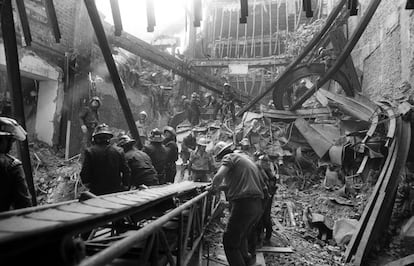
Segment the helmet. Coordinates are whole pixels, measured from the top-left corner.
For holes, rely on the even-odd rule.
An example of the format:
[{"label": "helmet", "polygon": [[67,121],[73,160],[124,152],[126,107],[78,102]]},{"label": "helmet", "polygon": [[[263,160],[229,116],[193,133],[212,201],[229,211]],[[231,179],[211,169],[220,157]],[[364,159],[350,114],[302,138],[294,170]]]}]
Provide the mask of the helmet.
[{"label": "helmet", "polygon": [[231,87],[231,85],[230,84],[226,82],[226,84],[225,82],[223,86],[226,87]]},{"label": "helmet", "polygon": [[89,104],[93,104],[91,103],[95,101],[98,103],[98,106],[101,106],[101,99],[97,96],[95,96],[91,98],[89,102]]},{"label": "helmet", "polygon": [[99,124],[95,129],[95,130],[92,135],[93,138],[100,137],[104,137],[109,139],[113,137],[113,133],[110,130],[108,125],[104,124]]},{"label": "helmet", "polygon": [[150,137],[149,138],[150,142],[162,142],[163,140],[162,132],[157,128],[153,129],[150,133]]},{"label": "helmet", "polygon": [[163,132],[166,133],[164,132],[169,132],[173,135],[174,135],[175,137],[176,133],[173,127],[169,126],[165,126],[167,127],[164,127]]},{"label": "helmet", "polygon": [[0,117],[0,136],[9,136],[15,139],[20,141],[24,141],[26,138],[27,133],[26,132],[17,122],[16,120],[6,117]]},{"label": "helmet", "polygon": [[209,142],[206,138],[202,137],[197,141],[197,145],[203,146],[205,147],[207,146]]},{"label": "helmet", "polygon": [[229,149],[232,145],[234,143],[227,143],[223,141],[221,141],[217,143],[214,148],[214,155],[217,157],[219,157],[224,151]]},{"label": "helmet", "polygon": [[127,144],[135,144],[136,141],[129,136],[125,134],[125,135],[120,136],[117,144],[118,146],[122,147]]},{"label": "helmet", "polygon": [[141,117],[141,115],[145,116],[146,119],[148,116],[146,112],[145,111],[141,111],[139,114]]},{"label": "helmet", "polygon": [[208,92],[207,91],[204,95],[205,98],[209,98],[212,97],[212,93]]},{"label": "helmet", "polygon": [[318,53],[319,55],[323,53],[321,52],[323,52],[325,48],[323,47],[319,47],[318,49]]}]

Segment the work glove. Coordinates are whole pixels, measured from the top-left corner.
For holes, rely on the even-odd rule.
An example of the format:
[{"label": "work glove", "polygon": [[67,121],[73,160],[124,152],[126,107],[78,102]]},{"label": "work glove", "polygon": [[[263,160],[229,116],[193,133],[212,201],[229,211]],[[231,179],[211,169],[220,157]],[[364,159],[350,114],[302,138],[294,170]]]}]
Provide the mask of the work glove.
[{"label": "work glove", "polygon": [[81,125],[81,128],[82,132],[86,134],[87,133],[87,129],[86,125]]}]

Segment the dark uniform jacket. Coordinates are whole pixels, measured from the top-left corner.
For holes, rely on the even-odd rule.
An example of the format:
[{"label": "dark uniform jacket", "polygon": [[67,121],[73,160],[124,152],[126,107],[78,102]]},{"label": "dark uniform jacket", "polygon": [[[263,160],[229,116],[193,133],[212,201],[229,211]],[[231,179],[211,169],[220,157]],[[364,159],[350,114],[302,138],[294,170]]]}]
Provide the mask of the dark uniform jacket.
[{"label": "dark uniform jacket", "polygon": [[83,183],[88,184],[91,192],[97,195],[119,192],[123,190],[123,186],[129,186],[130,170],[127,164],[123,151],[111,145],[101,144],[95,144],[85,150],[85,157],[80,175]]},{"label": "dark uniform jacket", "polygon": [[143,151],[148,154],[156,170],[159,175],[165,175],[166,167],[166,165],[168,157],[167,148],[161,143],[151,143],[145,146],[144,145]]},{"label": "dark uniform jacket", "polygon": [[178,147],[175,139],[174,138],[172,139],[164,139],[163,143],[167,149],[168,155],[167,163],[170,164],[175,164],[175,163],[178,159]]},{"label": "dark uniform jacket", "polygon": [[0,191],[0,210],[1,212],[10,210],[11,206],[15,209],[23,208],[32,206],[31,198],[26,181],[25,176],[23,169],[22,164],[19,160],[7,154],[0,154],[0,178],[1,182]]},{"label": "dark uniform jacket", "polygon": [[131,170],[131,185],[139,186],[143,184],[149,186],[158,184],[157,172],[156,171],[149,156],[144,152],[137,149],[131,149],[125,153],[126,159]]}]

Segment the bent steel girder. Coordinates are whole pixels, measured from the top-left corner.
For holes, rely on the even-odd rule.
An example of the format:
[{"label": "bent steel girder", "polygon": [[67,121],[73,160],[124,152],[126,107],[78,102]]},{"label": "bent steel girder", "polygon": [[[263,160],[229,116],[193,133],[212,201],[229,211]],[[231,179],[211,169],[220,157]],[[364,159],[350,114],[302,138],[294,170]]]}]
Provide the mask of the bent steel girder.
[{"label": "bent steel girder", "polygon": [[[299,66],[288,73],[281,78],[275,85],[273,92],[273,101],[276,109],[283,110],[285,109],[283,102],[284,96],[288,89],[297,81],[303,78],[311,76],[323,76],[325,73],[325,65],[321,63],[313,63]],[[335,81],[341,85],[343,90],[347,96],[354,96],[354,91],[351,85],[351,82],[345,73],[340,70],[331,76],[331,80]]]}]

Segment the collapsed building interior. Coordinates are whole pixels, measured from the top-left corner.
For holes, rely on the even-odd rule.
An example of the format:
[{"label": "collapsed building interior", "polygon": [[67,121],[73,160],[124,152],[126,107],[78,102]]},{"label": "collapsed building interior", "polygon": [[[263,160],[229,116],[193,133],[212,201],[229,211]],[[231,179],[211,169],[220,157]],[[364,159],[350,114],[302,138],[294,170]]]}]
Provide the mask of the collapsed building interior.
[{"label": "collapsed building interior", "polygon": [[[0,115],[16,119],[27,132],[27,139],[15,146],[12,153],[21,159],[34,207],[0,213],[0,260],[6,263],[26,263],[28,256],[35,265],[132,265],[229,265],[222,242],[230,211],[225,195],[211,193],[211,182],[193,182],[182,156],[177,160],[175,182],[89,198],[80,176],[83,150],[80,111],[94,97],[100,97],[99,121],[109,125],[114,134],[111,144],[115,144],[123,133],[130,134],[139,149],[146,144],[137,126],[140,112],[146,112],[148,129],[173,126],[177,134],[177,142],[180,152],[185,138],[196,129],[200,137],[208,139],[207,152],[213,154],[215,145],[221,141],[233,144],[235,149],[242,149],[242,141],[247,139],[249,147],[246,153],[260,152],[268,157],[278,188],[271,203],[272,242],[257,249],[256,265],[414,265],[414,178],[411,115],[414,104],[414,50],[414,1],[346,0],[201,0],[178,1],[148,0],[133,4],[127,0],[3,1],[1,5],[0,78]],[[225,83],[229,84],[233,92],[234,118],[224,108],[219,112],[209,100],[222,98]],[[195,92],[199,96],[200,120],[193,123],[184,99],[190,99]],[[142,15],[144,19],[139,26],[127,24]],[[41,255],[46,248],[52,252],[50,256]]]}]

